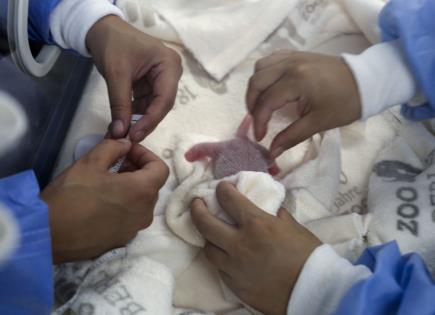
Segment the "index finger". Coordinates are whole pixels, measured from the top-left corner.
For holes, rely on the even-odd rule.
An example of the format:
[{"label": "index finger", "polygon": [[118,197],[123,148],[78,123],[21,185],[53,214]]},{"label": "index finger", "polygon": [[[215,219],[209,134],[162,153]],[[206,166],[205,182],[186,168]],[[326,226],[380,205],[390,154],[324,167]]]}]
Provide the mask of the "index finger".
[{"label": "index finger", "polygon": [[237,231],[235,228],[226,223],[212,215],[203,201],[199,199],[195,199],[191,205],[192,210],[191,215],[192,215],[192,219],[199,232],[203,235],[205,239],[211,243],[227,252],[228,252],[234,241]]},{"label": "index finger", "polygon": [[291,148],[304,141],[312,136],[317,133],[328,129],[325,123],[324,115],[321,113],[309,112],[308,114],[300,118],[291,124],[286,128],[276,135],[272,142],[270,149],[271,154],[272,158],[276,158],[280,155],[286,150]]},{"label": "index finger", "polygon": [[150,184],[156,184],[159,188],[164,185],[169,175],[169,170],[166,164],[156,155],[150,150],[138,144],[134,144],[131,149],[127,156],[129,161],[135,165],[138,169],[132,172],[128,173],[124,173],[120,174],[121,176],[135,179],[137,185],[143,185],[144,187]]},{"label": "index finger", "polygon": [[152,100],[143,116],[131,129],[130,136],[133,141],[139,142],[149,135],[172,108],[174,104],[178,88],[178,82],[181,76],[180,66],[173,62],[167,61],[168,62],[163,62],[152,69],[150,74],[153,82]]}]

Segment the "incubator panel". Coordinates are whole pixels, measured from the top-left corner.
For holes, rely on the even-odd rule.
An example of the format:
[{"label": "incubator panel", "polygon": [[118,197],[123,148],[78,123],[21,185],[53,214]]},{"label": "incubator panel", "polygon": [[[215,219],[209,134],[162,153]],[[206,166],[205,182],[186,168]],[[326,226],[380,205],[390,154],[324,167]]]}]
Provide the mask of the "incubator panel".
[{"label": "incubator panel", "polygon": [[[41,186],[45,186],[50,178],[51,173],[79,101],[92,64],[91,60],[83,58],[72,52],[63,52],[51,70],[45,76],[38,78],[21,71],[11,56],[10,41],[8,41],[8,32],[6,28],[7,23],[0,23],[0,90],[15,98],[22,107],[28,118],[29,127],[25,135],[6,156],[0,158],[0,178],[28,169],[34,168]],[[32,55],[36,58],[43,47],[37,43],[30,42],[29,46]]]}]

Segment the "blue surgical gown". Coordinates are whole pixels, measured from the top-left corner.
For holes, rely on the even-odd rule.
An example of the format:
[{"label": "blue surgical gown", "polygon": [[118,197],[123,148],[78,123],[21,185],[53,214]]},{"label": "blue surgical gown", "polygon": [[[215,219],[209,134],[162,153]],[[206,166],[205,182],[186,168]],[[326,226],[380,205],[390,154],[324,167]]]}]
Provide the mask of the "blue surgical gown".
[{"label": "blue surgical gown", "polygon": [[[416,254],[401,255],[397,244],[393,242],[385,245],[368,249],[356,263],[366,265],[374,274],[367,279],[361,281],[351,288],[344,297],[334,315],[424,315],[435,314],[435,284],[420,256]],[[422,120],[435,117],[435,0],[390,0],[383,10],[380,17],[380,25],[384,41],[399,40],[408,62],[427,100],[423,106],[411,107],[405,104],[402,108],[402,113],[408,118],[414,120]]]},{"label": "blue surgical gown", "polygon": [[370,277],[357,283],[349,290],[341,301],[337,309],[332,315],[424,315],[435,314],[435,284],[419,254],[409,254],[402,256],[396,242],[392,242],[384,245],[367,249],[355,264],[364,264],[374,273]]},{"label": "blue surgical gown", "polygon": [[406,104],[402,106],[402,112],[405,117],[412,120],[423,120],[435,117],[435,0],[390,0],[382,12],[380,18],[380,24],[383,40],[388,41],[398,39],[404,51],[406,60],[410,66],[419,85],[427,100],[424,105],[416,107],[411,107]]},{"label": "blue surgical gown", "polygon": [[[48,224],[48,213],[46,205],[38,198],[38,189],[33,173],[27,172],[0,181],[0,201],[12,209],[20,225],[23,236],[19,247],[6,266],[0,269],[0,314],[48,314],[52,303],[53,294],[51,266],[50,238]],[[402,256],[395,242],[378,247],[368,249],[356,264],[365,264],[373,271],[373,275],[352,287],[343,298],[334,315],[384,315],[395,314],[406,315],[417,314],[421,315],[435,314],[435,286],[421,258],[416,254]],[[418,120],[435,117],[435,17],[435,0],[391,0],[382,12],[380,22],[384,40],[399,39],[401,43],[408,61],[427,99],[427,103],[423,106],[414,109],[404,104],[403,112],[407,118]],[[49,27],[49,14],[61,0],[30,0],[29,27],[29,34],[32,39],[52,43]],[[0,24],[5,25],[6,0],[0,0]]]},{"label": "blue surgical gown", "polygon": [[9,259],[0,266],[0,315],[45,315],[50,313],[53,303],[53,284],[52,265],[51,242],[49,224],[48,207],[39,197],[39,187],[35,175],[31,170],[0,180],[0,202],[10,210],[18,224],[20,235],[18,246]]},{"label": "blue surgical gown", "polygon": [[[49,24],[49,18],[51,13],[55,8],[62,0],[29,0],[29,9],[28,30],[29,38],[35,41],[43,42],[49,44],[54,44],[50,31]],[[6,30],[7,20],[6,21],[7,12],[7,8],[8,0],[0,0],[0,25],[1,29]]]}]

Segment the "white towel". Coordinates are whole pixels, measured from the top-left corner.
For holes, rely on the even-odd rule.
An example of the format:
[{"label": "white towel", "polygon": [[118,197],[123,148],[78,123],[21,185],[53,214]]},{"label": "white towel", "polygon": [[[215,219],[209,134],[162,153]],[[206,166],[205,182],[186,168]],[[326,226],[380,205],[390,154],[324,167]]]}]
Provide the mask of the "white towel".
[{"label": "white towel", "polygon": [[409,125],[400,135],[385,148],[379,156],[373,170],[369,186],[368,205],[373,218],[369,228],[368,239],[370,245],[376,245],[393,240],[397,241],[403,254],[414,251],[420,253],[428,266],[431,273],[435,276],[435,157],[435,137],[426,130],[423,125],[414,123]]},{"label": "white towel", "polygon": [[339,0],[325,0],[321,1],[311,0],[299,0],[296,8],[292,10],[286,22],[288,32],[290,36],[289,38],[296,49],[308,51],[329,40],[340,35],[347,34],[359,33],[359,29],[348,15]]},{"label": "white towel", "polygon": [[366,200],[369,175],[376,158],[379,153],[395,136],[400,126],[391,113],[387,113],[370,119],[365,123],[356,123],[346,127],[325,132],[322,138],[317,135],[313,140],[311,151],[307,151],[307,158],[312,159],[289,173],[281,181],[287,189],[286,208],[290,210],[298,221],[303,223],[327,217],[355,213],[363,214],[367,212]]},{"label": "white towel", "polygon": [[[188,134],[180,134],[178,144],[174,149],[174,172],[181,183],[172,193],[167,205],[166,214],[166,221],[171,230],[182,239],[188,243],[196,246],[203,247],[205,243],[204,239],[194,226],[190,214],[190,204],[194,198],[202,198],[208,206],[211,213],[229,223],[233,222],[229,216],[222,210],[217,200],[215,193],[216,188],[221,180],[214,180],[211,171],[203,161],[192,163],[188,162],[184,157],[187,148],[189,148],[198,143],[198,139],[204,139],[204,137]],[[273,215],[276,215],[285,197],[285,189],[280,183],[276,181],[268,174],[260,172],[251,172],[243,171],[235,175],[221,179],[234,183],[238,190],[261,209]],[[193,166],[193,171],[189,173],[188,169],[192,169]]]},{"label": "white towel", "polygon": [[287,190],[286,199],[284,203],[285,207],[292,213],[296,220],[303,224],[324,242],[333,245],[339,254],[351,260],[355,260],[366,246],[365,240],[371,218],[367,213],[367,192],[370,173],[378,154],[395,136],[401,126],[389,111],[381,116],[371,118],[365,123],[356,123],[350,126],[325,132],[323,136],[318,135],[314,137],[305,158],[307,161],[287,174],[281,181]]},{"label": "white towel", "polygon": [[[286,207],[324,241],[332,243],[336,249],[346,257],[353,258],[365,245],[364,240],[370,216],[366,215],[365,201],[369,171],[380,149],[392,139],[396,130],[388,115],[372,119],[364,124],[358,124],[327,133],[323,138],[318,136],[299,145],[281,156],[278,161],[288,192]],[[277,48],[295,48],[291,38],[303,32],[299,24],[292,24],[292,20],[286,19],[280,28],[251,56],[220,82],[214,81],[184,48],[175,47],[182,55],[185,72],[180,83],[175,107],[144,144],[165,159],[172,170],[170,178],[161,193],[156,212],[162,215],[173,190],[193,171],[193,164],[186,163],[184,167],[178,167],[176,173],[177,158],[184,160],[183,156],[175,154],[176,146],[188,150],[193,142],[182,144],[176,135],[188,133],[205,135],[205,137],[196,139],[194,143],[207,141],[211,138],[228,139],[232,137],[239,123],[245,115],[244,96],[248,80],[253,68],[254,59],[269,54]],[[173,234],[166,224],[163,216],[157,216],[152,226],[141,233],[125,250],[135,260],[142,256],[166,266],[175,279],[174,306],[223,313],[239,309],[240,305],[225,300],[219,282],[218,272],[212,268],[198,248],[190,245]],[[81,106],[71,128],[59,166],[58,171],[70,163],[74,146],[82,136],[105,131],[110,118],[105,83],[94,70],[85,92]],[[143,4],[138,0],[129,0],[131,11],[125,16],[143,31],[154,22],[154,31],[158,30],[170,40],[181,43],[175,31],[165,32],[163,19],[154,12],[135,10]],[[263,144],[267,147],[275,134],[295,119],[290,111],[273,117],[268,135]],[[344,41],[345,45],[351,42],[351,46],[337,46],[344,42],[334,40],[334,52],[340,53],[344,50],[358,50],[353,45],[355,41]],[[318,6],[320,19],[331,11],[324,9],[335,1],[324,0],[325,6]],[[335,37],[352,28],[345,26],[342,31],[327,32],[328,38]],[[307,36],[305,43],[309,46],[317,41],[315,37]],[[315,1],[299,0],[298,4],[308,4]],[[296,6],[293,11],[303,12],[303,6]],[[304,161],[312,161],[305,166]],[[329,233],[330,228],[337,233]],[[334,20],[338,16],[329,16]]]},{"label": "white towel", "polygon": [[358,26],[363,33],[369,41],[373,44],[380,42],[380,30],[378,21],[379,19],[379,14],[384,6],[387,0],[341,0],[347,12]]},{"label": "white towel", "polygon": [[300,50],[310,50],[323,43],[339,35],[360,32],[359,28],[349,16],[340,0],[309,1],[305,0],[204,0],[200,1],[190,0],[171,0],[167,1],[149,0],[118,0],[117,4],[132,24],[149,34],[160,39],[181,44],[187,48],[210,75],[217,80],[221,80],[236,66],[250,55],[274,31],[281,25],[278,37],[288,43],[287,46],[274,48],[292,48]]},{"label": "white towel", "polygon": [[[191,51],[196,58],[215,79],[220,80],[232,69],[242,61],[282,23],[290,11],[296,4],[295,0],[207,0],[198,1],[190,0],[168,0],[164,1],[152,0],[142,1],[141,10],[145,17],[149,16],[150,7],[167,21],[176,32],[183,45]],[[131,4],[127,3],[132,0],[121,0],[117,4],[122,8],[127,6],[131,12]]]}]

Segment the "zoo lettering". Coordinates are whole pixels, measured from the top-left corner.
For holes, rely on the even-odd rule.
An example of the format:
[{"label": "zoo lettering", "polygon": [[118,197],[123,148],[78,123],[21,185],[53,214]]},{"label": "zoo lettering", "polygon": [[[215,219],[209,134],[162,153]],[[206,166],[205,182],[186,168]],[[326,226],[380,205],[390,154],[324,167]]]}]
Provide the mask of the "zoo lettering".
[{"label": "zoo lettering", "polygon": [[[429,187],[430,197],[430,203],[431,207],[435,207],[435,181],[432,180],[430,183]],[[432,222],[435,222],[435,209],[433,209],[432,212],[431,219],[432,217]],[[427,179],[430,180],[431,180],[431,178],[435,177],[435,174],[427,174]]]},{"label": "zoo lettering", "polygon": [[419,208],[411,202],[415,202],[418,198],[418,193],[416,189],[412,187],[402,187],[396,190],[396,195],[403,203],[399,205],[397,209],[397,213],[400,217],[397,222],[397,230],[402,231],[408,230],[413,236],[418,236],[418,221],[415,220],[419,213]]},{"label": "zoo lettering", "polygon": [[[413,203],[417,201],[419,196],[418,192],[415,188],[411,187],[402,187],[397,189],[396,195],[402,202],[397,209],[397,213],[400,218],[398,219],[397,224],[397,229],[400,231],[409,231],[413,235],[417,237],[419,232],[419,222],[416,220],[420,213],[420,208]],[[432,221],[435,222],[435,174],[427,174],[427,179],[431,180],[429,186],[429,203],[432,208],[433,206],[431,217]]]},{"label": "zoo lettering", "polygon": [[303,3],[305,4],[302,8],[301,12],[302,16],[305,21],[308,21],[313,14],[320,8],[322,8],[326,6],[328,4],[329,0],[315,0],[307,3]]}]

